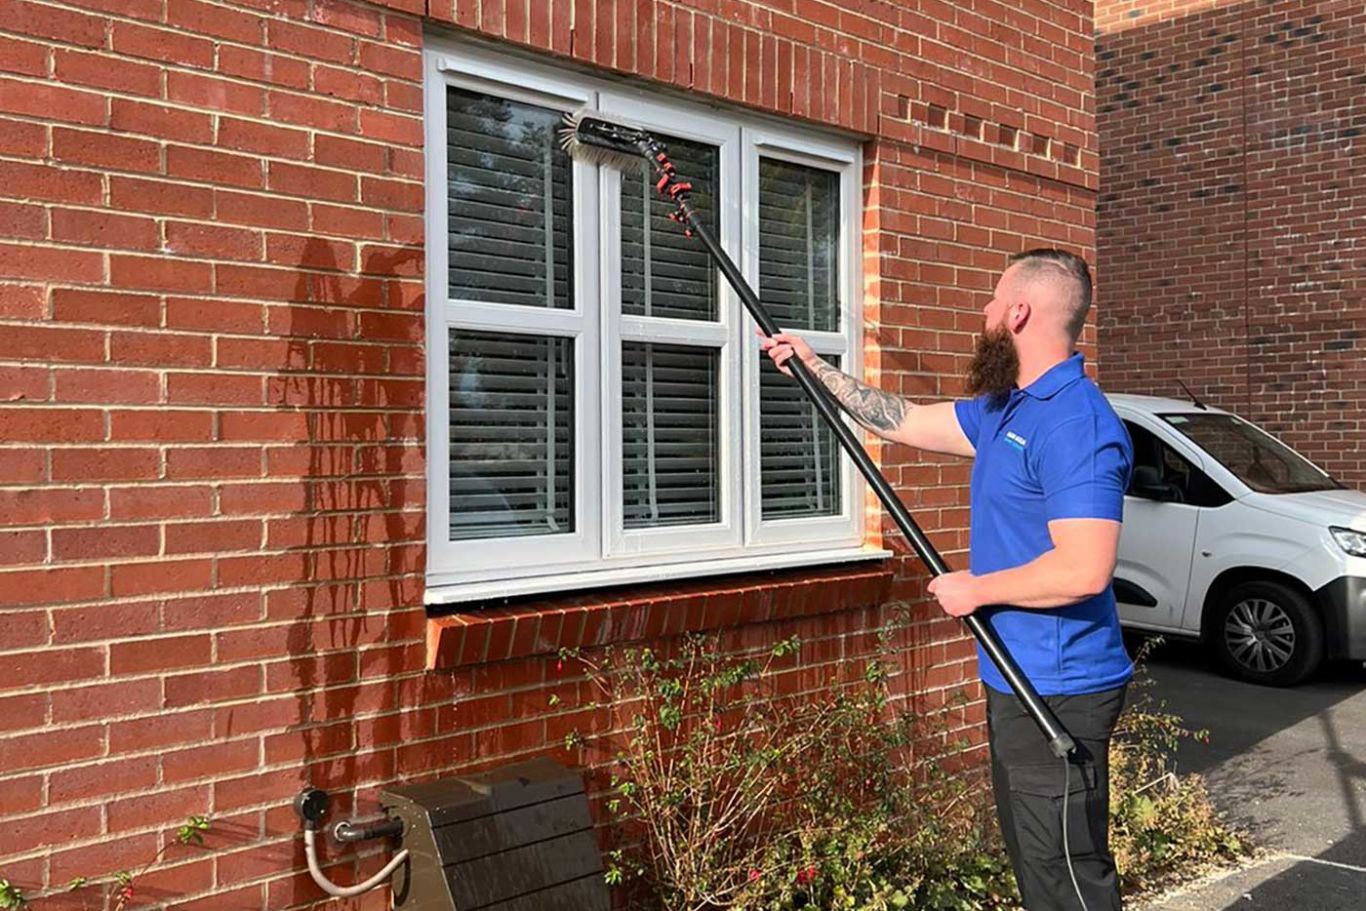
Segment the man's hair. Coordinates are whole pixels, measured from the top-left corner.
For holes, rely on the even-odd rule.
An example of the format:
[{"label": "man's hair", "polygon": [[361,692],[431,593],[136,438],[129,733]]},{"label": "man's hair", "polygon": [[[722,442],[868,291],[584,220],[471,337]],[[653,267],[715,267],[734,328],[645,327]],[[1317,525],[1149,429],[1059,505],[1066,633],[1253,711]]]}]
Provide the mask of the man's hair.
[{"label": "man's hair", "polygon": [[1011,255],[1009,259],[1009,265],[1022,264],[1022,271],[1030,277],[1043,277],[1049,274],[1062,275],[1071,279],[1077,290],[1066,303],[1068,311],[1067,329],[1074,341],[1081,336],[1092,301],[1092,282],[1090,270],[1085,260],[1074,254],[1053,248],[1039,248]]}]

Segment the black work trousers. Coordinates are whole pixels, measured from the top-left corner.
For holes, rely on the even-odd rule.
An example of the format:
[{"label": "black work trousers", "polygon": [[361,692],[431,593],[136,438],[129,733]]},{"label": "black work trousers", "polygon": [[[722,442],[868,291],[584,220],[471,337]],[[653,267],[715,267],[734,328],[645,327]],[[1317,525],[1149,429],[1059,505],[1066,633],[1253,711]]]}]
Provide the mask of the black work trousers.
[{"label": "black work trousers", "polygon": [[[994,789],[998,818],[1026,911],[1083,911],[1077,893],[1079,889],[1087,911],[1121,911],[1117,873],[1108,844],[1108,751],[1110,739],[1125,699],[1128,685],[1095,694],[1042,697],[1077,743],[1064,776],[1064,762],[1052,754],[1045,739],[1016,696],[986,688]],[[1067,845],[1076,879],[1075,889],[1068,870],[1063,835],[1064,792],[1067,796]]]}]

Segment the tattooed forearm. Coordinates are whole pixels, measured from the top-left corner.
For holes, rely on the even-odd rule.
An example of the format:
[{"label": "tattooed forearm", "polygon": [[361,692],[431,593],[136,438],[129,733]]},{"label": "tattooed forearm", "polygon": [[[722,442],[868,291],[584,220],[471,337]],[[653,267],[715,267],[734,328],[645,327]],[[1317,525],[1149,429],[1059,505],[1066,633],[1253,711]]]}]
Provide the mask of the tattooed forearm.
[{"label": "tattooed forearm", "polygon": [[816,376],[831,392],[843,408],[861,424],[873,431],[890,432],[900,427],[911,404],[900,397],[878,390],[843,373],[825,361],[819,361],[815,369]]}]

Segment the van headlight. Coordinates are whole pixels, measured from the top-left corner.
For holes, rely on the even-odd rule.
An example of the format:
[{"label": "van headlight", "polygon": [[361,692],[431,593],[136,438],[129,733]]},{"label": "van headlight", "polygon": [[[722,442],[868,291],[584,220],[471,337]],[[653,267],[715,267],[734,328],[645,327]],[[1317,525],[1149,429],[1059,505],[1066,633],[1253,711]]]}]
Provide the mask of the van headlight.
[{"label": "van headlight", "polygon": [[1352,556],[1366,557],[1366,532],[1362,532],[1340,527],[1330,527],[1330,532],[1341,548]]}]

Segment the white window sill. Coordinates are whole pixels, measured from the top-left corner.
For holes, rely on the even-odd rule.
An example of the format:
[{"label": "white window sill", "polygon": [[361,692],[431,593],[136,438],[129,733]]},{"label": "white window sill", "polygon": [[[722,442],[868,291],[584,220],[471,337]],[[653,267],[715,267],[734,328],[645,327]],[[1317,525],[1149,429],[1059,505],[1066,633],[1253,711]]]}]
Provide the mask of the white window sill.
[{"label": "white window sill", "polygon": [[726,574],[777,569],[785,569],[885,559],[894,555],[890,550],[867,546],[798,553],[783,553],[641,567],[611,568],[579,573],[565,573],[509,580],[429,585],[424,592],[425,605],[453,604],[541,593],[575,594],[585,590],[619,585],[689,579]]}]

